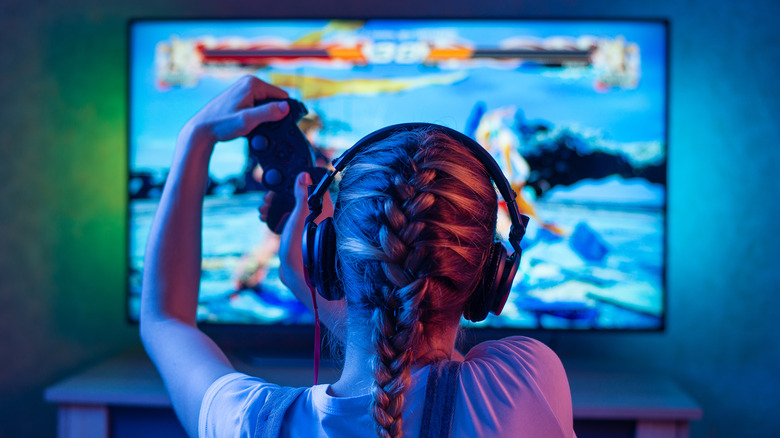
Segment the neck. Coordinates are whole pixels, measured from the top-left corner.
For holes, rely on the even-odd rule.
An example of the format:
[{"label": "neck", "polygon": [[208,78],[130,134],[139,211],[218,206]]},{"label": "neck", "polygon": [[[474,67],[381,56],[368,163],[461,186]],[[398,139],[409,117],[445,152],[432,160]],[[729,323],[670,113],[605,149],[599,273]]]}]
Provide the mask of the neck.
[{"label": "neck", "polygon": [[[363,324],[350,324],[347,333],[344,367],[340,379],[329,387],[329,391],[331,395],[343,397],[364,395],[370,393],[374,380],[374,373],[371,365],[376,354],[370,342],[371,336],[370,330]],[[451,359],[459,357],[454,348],[458,327],[456,324],[440,332],[428,342],[424,342],[415,348],[415,363],[410,367],[410,371],[414,372],[434,361],[441,359]]]}]

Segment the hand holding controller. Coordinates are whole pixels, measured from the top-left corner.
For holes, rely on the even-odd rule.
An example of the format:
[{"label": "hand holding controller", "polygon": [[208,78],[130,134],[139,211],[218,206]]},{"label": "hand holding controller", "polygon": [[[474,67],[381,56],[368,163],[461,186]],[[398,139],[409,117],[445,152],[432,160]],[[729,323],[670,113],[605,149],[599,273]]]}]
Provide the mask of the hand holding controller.
[{"label": "hand holding controller", "polygon": [[258,161],[263,170],[262,182],[265,187],[275,192],[268,215],[267,224],[274,233],[281,234],[287,218],[295,205],[294,189],[296,176],[302,172],[310,172],[315,183],[325,174],[324,169],[315,168],[313,151],[311,145],[297,124],[308,112],[303,103],[294,99],[276,99],[272,98],[258,102],[257,105],[286,100],[289,106],[289,114],[280,121],[261,123],[247,135],[249,151]]}]

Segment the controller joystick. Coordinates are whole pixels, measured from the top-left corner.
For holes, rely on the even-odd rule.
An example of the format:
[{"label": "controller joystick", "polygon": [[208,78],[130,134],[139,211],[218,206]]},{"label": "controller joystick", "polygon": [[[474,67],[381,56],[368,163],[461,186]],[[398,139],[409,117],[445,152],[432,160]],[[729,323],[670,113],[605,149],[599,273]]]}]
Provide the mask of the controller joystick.
[{"label": "controller joystick", "polygon": [[257,102],[257,106],[273,102],[286,101],[289,106],[289,113],[282,120],[260,124],[247,135],[249,153],[253,155],[263,170],[262,184],[268,189],[275,192],[268,214],[267,225],[275,234],[280,234],[289,215],[295,205],[294,189],[296,176],[302,172],[309,172],[315,184],[326,173],[324,169],[314,167],[314,155],[311,145],[297,124],[309,112],[300,101],[289,99],[268,99]]},{"label": "controller joystick", "polygon": [[250,148],[253,150],[261,153],[267,150],[268,146],[268,142],[265,137],[261,135],[257,135],[251,139],[250,144]]}]

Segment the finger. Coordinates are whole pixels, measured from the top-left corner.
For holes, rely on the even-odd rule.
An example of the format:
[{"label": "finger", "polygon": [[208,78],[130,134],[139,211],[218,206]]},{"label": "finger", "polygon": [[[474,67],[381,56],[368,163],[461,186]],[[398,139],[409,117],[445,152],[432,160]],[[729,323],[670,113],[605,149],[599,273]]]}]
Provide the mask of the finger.
[{"label": "finger", "polygon": [[237,121],[240,127],[238,131],[240,136],[246,135],[259,124],[267,122],[271,122],[280,120],[286,116],[289,112],[289,104],[283,101],[270,103],[242,110],[236,113]]},{"label": "finger", "polygon": [[288,93],[282,89],[277,87],[270,84],[266,84],[267,88],[263,90],[264,96],[262,94],[259,100],[263,100],[269,98],[284,99],[289,97]]},{"label": "finger", "polygon": [[263,222],[267,222],[269,210],[274,196],[274,191],[267,191],[262,200],[261,204],[258,209],[260,214],[260,217]]},{"label": "finger", "polygon": [[305,219],[309,212],[307,200],[308,195],[308,191],[307,187],[313,183],[310,176],[307,172],[302,172],[297,176],[294,192],[296,204],[288,219],[283,232],[283,241],[286,235],[290,235],[288,237],[299,240],[304,226]]},{"label": "finger", "polygon": [[283,99],[289,97],[288,93],[276,86],[263,81],[254,76],[248,76],[248,84],[250,88],[250,93],[256,102],[271,98]]},{"label": "finger", "polygon": [[296,184],[294,190],[296,201],[296,209],[302,210],[308,215],[308,205],[307,201],[308,195],[308,186],[312,184],[312,180],[310,175],[306,172],[301,172],[296,179]]}]

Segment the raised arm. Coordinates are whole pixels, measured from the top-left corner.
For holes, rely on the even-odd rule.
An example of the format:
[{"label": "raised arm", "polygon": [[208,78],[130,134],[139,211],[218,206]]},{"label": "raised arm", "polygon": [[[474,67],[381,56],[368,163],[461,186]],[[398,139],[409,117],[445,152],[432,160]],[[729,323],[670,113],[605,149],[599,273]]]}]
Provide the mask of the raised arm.
[{"label": "raised arm", "polygon": [[246,135],[258,124],[282,119],[289,110],[286,103],[274,103],[256,107],[254,103],[270,97],[287,98],[285,91],[247,75],[209,103],[190,120],[181,131],[178,137],[173,161],[152,226],[145,256],[140,318],[141,337],[147,352],[161,374],[178,417],[191,437],[197,437],[198,418],[201,402],[209,386],[218,378],[234,370],[217,345],[197,328],[196,320],[201,264],[202,205],[208,178],[209,160],[216,143]]}]

